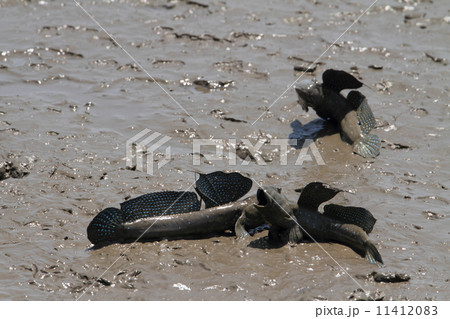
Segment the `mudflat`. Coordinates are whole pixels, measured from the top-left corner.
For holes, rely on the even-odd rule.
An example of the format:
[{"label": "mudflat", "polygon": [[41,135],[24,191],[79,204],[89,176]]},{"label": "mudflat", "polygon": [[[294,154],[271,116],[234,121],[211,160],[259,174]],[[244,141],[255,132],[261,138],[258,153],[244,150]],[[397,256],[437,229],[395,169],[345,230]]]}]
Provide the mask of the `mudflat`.
[{"label": "mudflat", "polygon": [[[82,6],[104,29],[73,2],[3,0],[0,4],[0,170],[0,219],[1,223],[0,300],[279,300],[346,300],[358,298],[362,286],[376,300],[449,300],[449,154],[449,13],[443,1],[414,1],[376,3],[364,14],[373,1],[328,4],[324,2],[198,1],[158,1],[82,2]],[[262,185],[279,185],[290,200],[297,200],[296,189],[317,180],[345,190],[332,201],[339,204],[365,207],[379,220],[370,236],[387,264],[383,269],[368,263],[346,246],[328,243],[303,243],[295,247],[268,248],[251,242],[264,242],[267,231],[239,243],[233,236],[114,245],[91,251],[85,228],[100,210],[146,193],[164,190],[192,190],[196,170],[207,173],[220,169],[243,172]],[[311,112],[304,113],[291,86],[295,79],[319,77],[327,68],[349,71],[367,86],[361,88],[378,122],[373,132],[382,139],[381,155],[371,161],[354,154],[335,129]],[[126,141],[146,128],[170,137],[171,161],[152,174],[126,168]],[[231,166],[228,157],[229,139],[266,140],[259,163],[251,159],[246,165],[240,157]],[[225,142],[224,158],[214,161],[201,157],[199,165],[193,165],[193,139],[219,139]],[[310,158],[295,166],[303,141],[313,139],[325,165],[320,165],[309,149]],[[278,153],[269,142],[277,138],[298,141],[298,147],[289,148],[287,165],[283,165]],[[409,275],[409,281],[390,283],[376,281],[373,272]],[[202,155],[216,152],[212,146],[202,148]]]}]

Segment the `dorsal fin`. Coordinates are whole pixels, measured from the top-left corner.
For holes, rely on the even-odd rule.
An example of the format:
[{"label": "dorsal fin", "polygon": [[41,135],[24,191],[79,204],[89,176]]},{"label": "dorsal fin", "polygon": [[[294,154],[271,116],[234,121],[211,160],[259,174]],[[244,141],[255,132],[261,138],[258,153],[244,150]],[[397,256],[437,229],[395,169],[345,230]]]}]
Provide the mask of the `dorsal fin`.
[{"label": "dorsal fin", "polygon": [[129,200],[120,204],[122,212],[124,213],[125,222],[132,222],[139,219],[156,216],[165,215],[186,213],[200,210],[200,201],[195,192],[169,191],[150,193]]},{"label": "dorsal fin", "polygon": [[206,208],[223,205],[237,200],[249,192],[252,186],[252,180],[236,172],[230,173],[226,173],[219,171],[218,171],[207,174],[200,174],[200,176],[196,183],[195,189],[205,203]]},{"label": "dorsal fin", "polygon": [[366,209],[361,207],[345,206],[338,205],[334,204],[329,204],[324,207],[324,211],[323,215],[334,219],[343,223],[348,223],[356,225],[360,227],[368,234],[371,232],[376,222],[376,218]]},{"label": "dorsal fin", "polygon": [[327,201],[331,199],[338,193],[342,191],[320,182],[312,182],[305,186],[301,192],[297,203],[299,207],[305,207],[312,210],[318,210],[320,204]]},{"label": "dorsal fin", "polygon": [[322,75],[323,85],[339,93],[342,89],[356,89],[361,87],[364,84],[358,80],[352,75],[344,71],[340,70],[328,69]]}]

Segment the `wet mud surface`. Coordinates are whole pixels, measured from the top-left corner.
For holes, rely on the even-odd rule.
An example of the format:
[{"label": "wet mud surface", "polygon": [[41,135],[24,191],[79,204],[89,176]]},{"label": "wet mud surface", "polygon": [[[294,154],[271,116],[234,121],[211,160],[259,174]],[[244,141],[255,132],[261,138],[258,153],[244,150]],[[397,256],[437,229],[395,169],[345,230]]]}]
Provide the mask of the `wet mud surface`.
[{"label": "wet mud surface", "polygon": [[[449,287],[449,113],[449,6],[443,1],[378,1],[344,36],[338,38],[373,1],[339,1],[334,4],[312,1],[210,1],[87,1],[80,4],[116,39],[115,43],[72,1],[0,1],[0,138],[0,219],[1,223],[0,296],[1,300],[248,300],[449,300]],[[291,200],[297,200],[295,190],[317,180],[349,191],[337,195],[333,203],[366,207],[378,220],[370,237],[376,244],[387,266],[381,269],[365,261],[345,245],[304,243],[295,247],[265,248],[267,230],[239,243],[231,235],[197,239],[114,245],[91,251],[85,227],[100,210],[148,192],[188,189],[196,179],[193,171],[208,172],[227,169],[241,171],[263,185],[279,185]],[[367,97],[378,124],[374,131],[383,141],[380,157],[369,161],[351,153],[351,146],[342,141],[337,130],[311,112],[305,113],[297,103],[294,89],[288,87],[304,72],[302,79],[320,76],[326,68],[347,70],[367,85],[359,90]],[[125,141],[146,128],[170,136],[172,160],[152,175],[125,167]],[[201,156],[201,165],[193,165],[192,139],[225,139],[223,160],[213,161]],[[318,165],[314,156],[299,165],[294,165],[305,141],[313,139],[326,165]],[[269,141],[288,138],[299,141],[296,147],[289,148],[288,165],[281,165],[279,154]],[[242,142],[244,138],[254,143],[263,137],[267,142],[259,156]],[[229,138],[237,143],[237,166],[228,165]],[[203,155],[216,151],[214,147],[200,149]]]}]

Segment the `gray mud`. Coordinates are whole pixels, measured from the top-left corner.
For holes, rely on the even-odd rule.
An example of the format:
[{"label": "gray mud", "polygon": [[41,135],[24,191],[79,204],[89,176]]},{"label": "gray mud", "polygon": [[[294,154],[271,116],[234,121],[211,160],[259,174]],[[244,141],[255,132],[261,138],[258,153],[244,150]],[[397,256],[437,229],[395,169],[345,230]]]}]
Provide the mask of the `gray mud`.
[{"label": "gray mud", "polygon": [[[449,7],[447,1],[379,1],[313,65],[309,67],[373,1],[340,1],[328,6],[327,1],[198,1],[85,1],[81,3],[153,78],[149,76],[73,2],[2,0],[0,6],[0,163],[12,163],[27,175],[0,180],[1,257],[0,262],[0,299],[5,300],[187,300],[354,300],[362,288],[382,300],[449,300],[449,261],[449,113]],[[305,243],[294,248],[262,249],[248,246],[251,241],[266,237],[266,231],[245,242],[236,242],[232,236],[118,245],[90,251],[85,227],[101,209],[151,191],[187,189],[195,179],[194,170],[206,172],[225,169],[241,171],[264,185],[279,184],[290,199],[297,199],[294,190],[312,181],[322,181],[349,191],[336,197],[334,203],[365,206],[378,220],[371,237],[383,257],[386,268],[371,265],[344,245]],[[287,89],[304,70],[304,79],[320,76],[326,68],[349,70],[368,86],[362,88],[380,125],[373,131],[384,140],[380,156],[371,162],[351,153],[351,146],[342,141],[338,133],[311,112],[305,114],[297,103],[293,88]],[[262,153],[265,166],[255,164],[229,166],[227,161],[203,161],[199,167],[192,164],[192,139],[262,138],[314,139],[326,166],[319,166],[314,158],[300,166],[282,165],[271,147]],[[125,141],[145,128],[171,136],[172,160],[153,175],[125,168]],[[400,282],[376,282],[371,273],[406,274],[411,280]],[[302,150],[300,146],[289,150],[290,161],[296,158]],[[166,90],[192,117],[186,114],[162,89]]]}]

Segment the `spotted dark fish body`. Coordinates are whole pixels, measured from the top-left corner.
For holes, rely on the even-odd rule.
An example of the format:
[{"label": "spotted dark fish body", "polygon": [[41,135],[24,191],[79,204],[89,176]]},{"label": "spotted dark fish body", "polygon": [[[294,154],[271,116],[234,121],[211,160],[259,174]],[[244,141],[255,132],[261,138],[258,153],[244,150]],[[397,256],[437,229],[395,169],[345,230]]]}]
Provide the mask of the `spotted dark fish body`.
[{"label": "spotted dark fish body", "polygon": [[222,234],[228,230],[233,230],[235,223],[246,207],[254,203],[256,198],[250,197],[246,199],[198,211],[179,214],[158,216],[141,219],[137,221],[120,225],[120,230],[118,230],[121,239],[128,240],[134,240],[141,236],[140,239],[144,240],[185,238],[194,237],[199,237],[207,235],[211,235]]},{"label": "spotted dark fish body", "polygon": [[351,223],[344,223],[326,216],[317,212],[314,212],[300,207],[294,210],[294,215],[301,227],[300,228],[305,235],[316,241],[331,241],[343,244],[348,246],[364,257],[370,262],[384,264],[381,256],[374,244],[370,241],[366,232],[360,227]]},{"label": "spotted dark fish body", "polygon": [[291,244],[299,243],[306,238],[316,241],[341,243],[348,246],[372,263],[383,264],[382,257],[373,243],[369,240],[368,235],[361,227],[371,231],[376,221],[371,213],[362,208],[341,206],[337,205],[330,207],[326,216],[318,211],[319,204],[334,197],[339,191],[321,183],[311,183],[304,188],[297,203],[290,202],[279,190],[272,187],[260,188],[257,193],[257,201],[253,210],[247,209],[240,218],[257,219],[261,216],[270,224],[269,239],[287,241]]},{"label": "spotted dark fish body", "polygon": [[381,146],[381,141],[378,136],[369,133],[375,126],[375,119],[366,99],[360,92],[354,90],[348,93],[347,99],[339,92],[344,89],[352,89],[361,87],[363,84],[351,75],[343,71],[331,70],[326,70],[323,75],[323,83],[321,84],[314,80],[309,80],[301,82],[295,89],[299,98],[299,102],[302,106],[303,110],[308,111],[309,107],[313,108],[318,116],[326,120],[330,120],[338,124],[344,136],[352,143],[354,152],[364,157],[375,157],[379,154]]},{"label": "spotted dark fish body", "polygon": [[166,215],[162,215],[143,218],[130,222],[125,221],[124,213],[120,210],[115,208],[108,208],[100,212],[93,220],[88,227],[88,239],[95,245],[100,245],[118,242],[125,242],[137,240],[176,239],[180,238],[199,237],[207,235],[221,234],[228,230],[233,230],[235,223],[246,207],[256,202],[254,196],[243,200],[197,211]]},{"label": "spotted dark fish body", "polygon": [[252,181],[238,173],[213,172],[209,174],[202,174],[196,184],[196,190],[205,203],[207,209],[201,210],[201,202],[195,192],[185,192],[169,191],[149,193],[127,201],[121,204],[121,209],[113,208],[104,209],[92,220],[87,229],[88,239],[95,245],[140,239],[145,240],[163,238],[179,238],[194,235],[203,235],[223,232],[233,229],[235,222],[251,199],[247,199],[239,202],[236,201],[245,195],[250,189],[252,185]]}]

